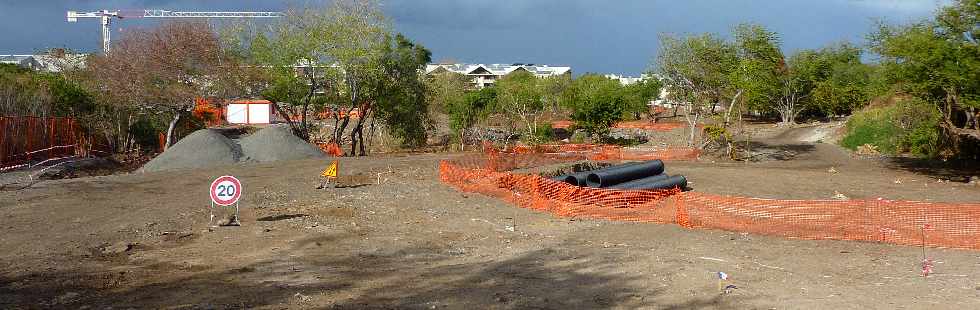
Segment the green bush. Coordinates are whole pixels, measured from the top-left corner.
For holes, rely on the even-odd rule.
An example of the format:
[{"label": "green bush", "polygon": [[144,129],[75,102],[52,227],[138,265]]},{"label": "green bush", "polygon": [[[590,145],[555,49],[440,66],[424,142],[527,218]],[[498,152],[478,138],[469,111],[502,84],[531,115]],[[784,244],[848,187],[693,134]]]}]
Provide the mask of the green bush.
[{"label": "green bush", "polygon": [[552,141],[554,138],[554,131],[552,127],[551,123],[543,123],[538,125],[535,131],[535,139],[538,141]]},{"label": "green bush", "polygon": [[846,125],[847,134],[841,141],[841,145],[853,150],[862,145],[869,144],[877,147],[878,151],[887,154],[909,153],[919,156],[931,157],[936,154],[939,133],[938,129],[939,115],[920,102],[909,100],[891,106],[872,108],[854,114],[848,121]]},{"label": "green bush", "polygon": [[574,80],[565,95],[566,105],[570,106],[572,111],[571,117],[577,128],[584,129],[595,137],[602,137],[608,134],[610,127],[616,122],[622,120],[628,111],[628,99],[620,82],[595,74],[587,74]]},{"label": "green bush", "polygon": [[852,150],[862,145],[867,144],[876,146],[879,151],[884,153],[895,154],[898,147],[901,130],[893,121],[899,115],[895,105],[888,107],[871,109],[854,114],[848,121],[846,125],[847,130],[847,134],[841,141],[841,145]]}]

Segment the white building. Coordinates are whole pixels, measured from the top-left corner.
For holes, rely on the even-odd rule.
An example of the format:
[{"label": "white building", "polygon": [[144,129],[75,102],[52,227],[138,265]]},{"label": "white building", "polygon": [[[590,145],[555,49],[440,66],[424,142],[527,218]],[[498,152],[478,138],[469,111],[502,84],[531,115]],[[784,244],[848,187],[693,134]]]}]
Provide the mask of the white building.
[{"label": "white building", "polygon": [[13,64],[23,68],[39,71],[56,73],[72,69],[84,68],[86,58],[87,54],[66,54],[63,50],[53,49],[50,53],[34,55],[0,55],[0,63],[7,64]]},{"label": "white building", "polygon": [[523,70],[531,73],[538,77],[544,77],[564,75],[571,75],[571,67],[528,64],[513,64],[509,65],[505,64],[430,64],[426,66],[425,74],[437,74],[443,72],[452,72],[462,74],[472,78],[471,85],[476,88],[482,88],[495,84],[498,79],[506,75],[519,70]]},{"label": "white building", "polygon": [[646,74],[642,74],[638,77],[628,76],[623,76],[615,74],[607,74],[603,76],[610,79],[618,80],[622,85],[628,85],[633,84],[639,82],[645,81],[651,78],[658,78],[654,75]]}]

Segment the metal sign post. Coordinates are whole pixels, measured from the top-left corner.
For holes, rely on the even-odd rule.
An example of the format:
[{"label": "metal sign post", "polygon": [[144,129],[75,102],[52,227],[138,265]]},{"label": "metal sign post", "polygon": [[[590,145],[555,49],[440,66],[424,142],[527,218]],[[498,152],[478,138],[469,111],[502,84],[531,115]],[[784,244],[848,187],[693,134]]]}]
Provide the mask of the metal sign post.
[{"label": "metal sign post", "polygon": [[210,193],[211,203],[209,211],[209,226],[213,228],[213,223],[214,215],[213,210],[215,205],[222,206],[226,206],[235,205],[235,215],[233,220],[226,225],[232,226],[242,226],[239,219],[240,213],[239,200],[243,191],[243,188],[240,181],[233,176],[226,175],[218,178],[213,181],[210,187]]}]

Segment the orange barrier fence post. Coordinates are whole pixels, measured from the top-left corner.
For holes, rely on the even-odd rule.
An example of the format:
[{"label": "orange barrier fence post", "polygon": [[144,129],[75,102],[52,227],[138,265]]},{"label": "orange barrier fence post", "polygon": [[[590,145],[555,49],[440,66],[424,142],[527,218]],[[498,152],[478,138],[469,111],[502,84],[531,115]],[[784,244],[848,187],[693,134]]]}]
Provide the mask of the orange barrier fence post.
[{"label": "orange barrier fence post", "polygon": [[27,142],[26,144],[27,160],[29,163],[32,157],[33,147],[33,142],[34,118],[32,117],[28,117],[27,128],[27,134],[25,138]]},{"label": "orange barrier fence post", "polygon": [[55,146],[54,140],[55,138],[55,130],[54,132],[55,124],[55,118],[50,118],[49,121],[48,136],[49,138],[47,142],[44,146],[47,150],[48,158],[54,158],[55,154],[54,153],[54,149],[51,147]]},{"label": "orange barrier fence post", "polygon": [[6,118],[0,115],[0,167],[6,162],[7,158],[7,146],[8,142],[6,138],[7,134]]}]

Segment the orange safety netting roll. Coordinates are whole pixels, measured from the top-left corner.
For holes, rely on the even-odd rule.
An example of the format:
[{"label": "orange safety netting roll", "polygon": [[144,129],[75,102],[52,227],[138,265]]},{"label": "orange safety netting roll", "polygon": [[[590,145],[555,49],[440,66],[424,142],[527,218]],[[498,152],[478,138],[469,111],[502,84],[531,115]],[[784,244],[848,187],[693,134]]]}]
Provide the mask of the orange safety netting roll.
[{"label": "orange safety netting roll", "polygon": [[[676,224],[691,229],[714,229],[802,239],[823,239],[869,241],[908,245],[972,249],[980,249],[980,203],[934,203],[878,199],[864,200],[777,200],[717,195],[693,192],[681,192],[677,189],[648,191],[636,190],[615,190],[580,187],[530,174],[506,172],[510,170],[581,159],[577,157],[544,156],[539,153],[509,153],[489,149],[486,156],[473,156],[440,162],[440,180],[462,191],[480,193],[502,199],[520,207],[550,212],[556,215],[612,220]],[[583,146],[573,146],[569,148],[586,148]]]}]

